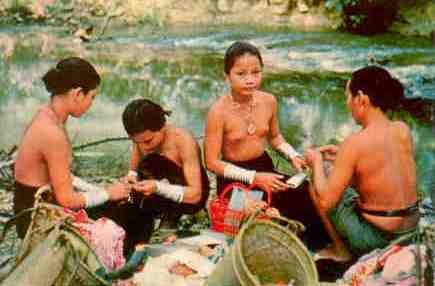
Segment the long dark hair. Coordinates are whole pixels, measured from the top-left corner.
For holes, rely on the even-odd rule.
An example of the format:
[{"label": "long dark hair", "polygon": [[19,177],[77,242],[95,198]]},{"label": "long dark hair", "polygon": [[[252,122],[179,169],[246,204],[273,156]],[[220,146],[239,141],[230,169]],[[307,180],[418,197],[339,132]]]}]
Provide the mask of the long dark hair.
[{"label": "long dark hair", "polygon": [[73,88],[81,87],[85,94],[94,89],[100,84],[101,78],[93,66],[86,60],[76,57],[71,57],[59,61],[55,67],[50,69],[43,77],[42,79],[48,92],[53,96],[64,93]]}]

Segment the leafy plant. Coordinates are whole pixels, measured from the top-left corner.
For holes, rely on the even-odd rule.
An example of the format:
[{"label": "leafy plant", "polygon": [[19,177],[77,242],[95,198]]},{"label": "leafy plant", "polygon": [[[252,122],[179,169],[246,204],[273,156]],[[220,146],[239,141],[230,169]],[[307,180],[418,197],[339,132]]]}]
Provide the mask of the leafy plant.
[{"label": "leafy plant", "polygon": [[398,8],[397,1],[381,0],[325,0],[325,7],[330,10],[334,11],[340,15],[343,21],[343,24],[348,31],[360,34],[373,34],[381,32],[385,32],[395,19]]}]

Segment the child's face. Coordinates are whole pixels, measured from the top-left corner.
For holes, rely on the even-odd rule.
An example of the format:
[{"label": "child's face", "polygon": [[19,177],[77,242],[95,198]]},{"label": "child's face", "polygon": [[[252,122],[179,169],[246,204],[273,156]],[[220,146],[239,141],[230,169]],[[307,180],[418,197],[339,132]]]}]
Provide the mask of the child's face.
[{"label": "child's face", "polygon": [[80,87],[75,95],[76,111],[73,115],[73,116],[78,117],[87,112],[90,108],[97,94],[97,90],[95,89],[91,90],[86,93],[85,93]]},{"label": "child's face", "polygon": [[230,71],[226,76],[231,86],[232,92],[244,96],[251,95],[260,87],[262,78],[262,67],[260,62],[258,58],[254,55],[249,54],[245,54],[240,57],[236,59]]},{"label": "child's face", "polygon": [[133,142],[136,143],[142,153],[145,154],[151,153],[155,151],[160,147],[162,142],[163,142],[164,137],[164,133],[162,128],[161,130],[157,131],[153,131],[147,130],[143,132],[134,135],[130,137]]}]

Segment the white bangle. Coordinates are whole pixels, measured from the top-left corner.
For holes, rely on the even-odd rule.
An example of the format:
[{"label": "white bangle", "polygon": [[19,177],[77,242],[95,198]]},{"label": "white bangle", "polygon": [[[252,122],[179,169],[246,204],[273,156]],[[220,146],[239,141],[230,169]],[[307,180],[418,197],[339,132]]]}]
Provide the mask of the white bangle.
[{"label": "white bangle", "polygon": [[129,170],[127,174],[128,177],[133,176],[134,177],[138,177],[138,175],[137,171],[131,170]]},{"label": "white bangle", "polygon": [[235,180],[237,180],[246,183],[251,184],[253,183],[255,178],[256,172],[255,170],[247,170],[243,168],[234,165],[230,163],[225,163],[224,174],[224,178]]},{"label": "white bangle", "polygon": [[109,194],[104,190],[92,190],[94,191],[90,191],[82,193],[85,199],[85,207],[88,208],[94,207],[103,204],[109,200]]},{"label": "white bangle", "polygon": [[79,177],[73,176],[73,179],[72,184],[74,188],[81,192],[104,191],[104,189],[102,188],[87,182]]},{"label": "white bangle", "polygon": [[277,148],[278,151],[289,159],[293,159],[294,157],[301,156],[301,154],[296,151],[289,143],[285,142],[282,142]]},{"label": "white bangle", "polygon": [[181,203],[183,200],[185,188],[184,186],[176,185],[171,184],[159,181],[155,181],[156,187],[156,194],[157,194],[163,197],[178,203]]}]

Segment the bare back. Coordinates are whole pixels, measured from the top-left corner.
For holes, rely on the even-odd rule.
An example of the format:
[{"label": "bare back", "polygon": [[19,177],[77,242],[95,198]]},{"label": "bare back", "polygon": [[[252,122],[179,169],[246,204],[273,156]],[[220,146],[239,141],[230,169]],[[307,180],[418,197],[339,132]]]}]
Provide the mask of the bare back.
[{"label": "bare back", "polygon": [[[26,185],[38,187],[50,183],[49,171],[46,157],[48,153],[57,152],[61,154],[67,154],[67,156],[59,156],[59,158],[68,158],[64,164],[70,165],[72,152],[70,143],[66,133],[62,125],[57,122],[51,111],[47,106],[42,106],[34,116],[31,122],[25,131],[19,146],[18,153],[15,164],[15,179],[20,182]],[[61,141],[64,144],[56,145],[50,143],[54,141],[55,142]]]},{"label": "bare back", "polygon": [[[401,122],[389,122],[384,126],[375,126],[367,128],[360,132],[354,140],[358,154],[355,174],[358,191],[360,195],[360,207],[371,210],[388,210],[403,209],[415,203],[417,199],[416,186],[416,169],[413,154],[413,146],[410,131],[407,125]],[[364,214],[364,217],[382,229],[393,231],[403,229],[407,229],[414,225],[419,217],[391,218],[387,218]]]}]

